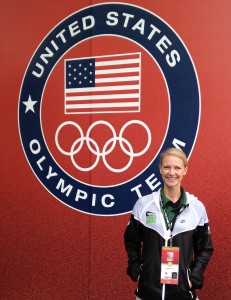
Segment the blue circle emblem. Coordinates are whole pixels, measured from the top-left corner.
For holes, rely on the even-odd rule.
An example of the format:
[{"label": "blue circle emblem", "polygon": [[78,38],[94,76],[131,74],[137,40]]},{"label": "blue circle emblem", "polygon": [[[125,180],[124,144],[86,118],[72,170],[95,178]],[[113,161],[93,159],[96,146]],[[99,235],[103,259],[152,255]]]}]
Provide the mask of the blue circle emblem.
[{"label": "blue circle emblem", "polygon": [[[35,52],[26,70],[20,91],[18,115],[20,136],[23,148],[28,161],[34,173],[45,188],[56,198],[73,209],[90,214],[104,216],[118,215],[130,212],[139,197],[160,188],[162,183],[159,173],[159,155],[165,149],[173,146],[182,149],[190,157],[196,138],[199,126],[200,114],[200,93],[198,80],[195,68],[189,52],[178,35],[168,24],[155,14],[143,8],[128,4],[116,3],[103,3],[84,8],[69,16],[57,25],[44,39]],[[90,122],[86,137],[78,124],[71,121],[73,111],[80,121],[90,114],[80,110],[86,108],[84,96],[80,105],[73,101],[79,101],[79,95],[69,96],[67,86],[75,83],[67,78],[72,75],[67,68],[74,68],[80,64],[79,58],[75,61],[70,57],[65,59],[65,74],[60,82],[66,82],[63,94],[65,98],[65,114],[69,116],[69,121],[64,121],[55,132],[54,137],[60,157],[67,157],[67,151],[61,149],[58,135],[66,124],[79,131],[80,137],[72,144],[68,159],[78,172],[70,174],[58,161],[54,156],[46,140],[46,131],[41,125],[43,121],[42,105],[48,83],[60,62],[68,52],[77,49],[75,56],[78,57],[78,49],[84,42],[97,41],[99,37],[101,42],[104,38],[111,38],[123,41],[135,45],[136,49],[141,48],[157,65],[165,83],[169,101],[169,114],[165,133],[156,153],[152,154],[150,162],[133,176],[112,184],[90,184],[78,175],[82,172],[90,174],[93,168],[101,160],[110,172],[118,176],[125,171],[125,167],[112,167],[107,156],[113,147],[113,143],[119,142],[123,152],[130,157],[125,165],[127,170],[130,166],[134,157],[147,151],[151,143],[151,137],[144,151],[135,152],[130,142],[121,136],[134,122],[143,128],[148,138],[153,134],[144,121],[127,121],[117,137],[109,121],[102,120],[104,115],[108,111],[101,111],[101,121],[94,121]],[[86,143],[96,157],[92,167],[81,167],[73,156],[78,154],[81,143]],[[114,138],[109,139],[101,151],[98,145],[90,135],[93,131],[93,126],[99,125],[99,122],[113,134]],[[125,96],[120,102],[126,111],[137,110],[136,115],[138,119],[140,109],[138,99],[131,99],[124,101],[129,97]],[[91,59],[81,60],[81,64],[86,62],[91,65],[91,74],[96,72],[96,59],[99,66],[102,57],[98,60],[89,53],[85,56]],[[90,90],[95,91],[96,77],[91,77],[89,86],[85,82],[81,87],[82,91]],[[111,119],[115,118],[112,110],[119,106],[111,98],[109,107]],[[130,92],[133,97],[139,97],[142,93],[142,86],[136,83],[132,88],[140,90],[137,94]],[[104,101],[91,105],[91,109],[105,109]],[[105,53],[114,46],[101,43],[99,48]],[[55,108],[50,115],[45,114],[46,124],[55,117]],[[129,80],[139,77],[142,67],[134,77],[129,75]],[[149,70],[145,69],[145,77],[152,73],[152,65]],[[139,60],[141,56],[137,54],[132,61]],[[79,85],[83,81],[80,77],[72,77],[78,79]],[[122,118],[127,114],[115,112]],[[137,72],[137,68],[131,66],[130,70]],[[113,95],[113,99],[118,97],[118,92]],[[118,55],[116,61],[123,60]],[[109,54],[106,59],[112,60]],[[150,90],[150,98],[154,91]],[[78,91],[76,86],[72,91]],[[105,175],[101,173],[100,177]]]}]

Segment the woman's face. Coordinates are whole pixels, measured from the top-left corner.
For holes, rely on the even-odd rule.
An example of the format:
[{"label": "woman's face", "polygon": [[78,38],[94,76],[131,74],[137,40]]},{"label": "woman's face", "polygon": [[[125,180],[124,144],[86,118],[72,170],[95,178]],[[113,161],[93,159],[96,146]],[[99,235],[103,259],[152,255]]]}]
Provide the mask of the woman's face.
[{"label": "woman's face", "polygon": [[181,182],[183,178],[187,171],[187,167],[184,166],[184,163],[182,159],[172,155],[168,155],[163,157],[162,165],[160,165],[160,173],[162,174],[162,178],[164,182],[164,185],[170,187],[179,187],[181,186]]}]

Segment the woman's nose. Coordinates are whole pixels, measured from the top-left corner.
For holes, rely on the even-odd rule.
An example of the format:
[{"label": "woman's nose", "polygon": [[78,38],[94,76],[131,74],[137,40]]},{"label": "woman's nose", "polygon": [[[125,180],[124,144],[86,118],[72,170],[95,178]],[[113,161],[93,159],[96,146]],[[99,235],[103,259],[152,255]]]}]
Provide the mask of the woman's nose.
[{"label": "woman's nose", "polygon": [[169,175],[174,175],[174,168],[170,168],[169,173],[171,174]]}]

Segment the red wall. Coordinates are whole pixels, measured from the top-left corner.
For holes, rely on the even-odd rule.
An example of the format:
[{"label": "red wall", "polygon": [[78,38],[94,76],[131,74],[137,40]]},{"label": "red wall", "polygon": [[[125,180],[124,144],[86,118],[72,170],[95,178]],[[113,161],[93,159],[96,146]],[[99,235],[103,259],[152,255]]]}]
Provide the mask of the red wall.
[{"label": "red wall", "polygon": [[[76,211],[56,200],[41,184],[32,172],[23,152],[19,135],[17,113],[20,88],[26,68],[34,52],[47,33],[62,20],[77,10],[100,1],[41,1],[37,2],[24,0],[20,1],[7,0],[1,2],[1,45],[0,49],[1,71],[1,183],[0,197],[1,201],[1,299],[120,299],[127,300],[134,299],[133,293],[135,286],[125,274],[127,260],[123,244],[123,234],[130,214],[107,217],[94,216]],[[231,2],[227,0],[220,1],[182,0],[171,0],[153,1],[131,0],[130,2],[150,10],[167,22],[179,35],[187,47],[194,61],[200,83],[201,95],[201,120],[197,140],[190,158],[190,168],[184,183],[184,187],[203,201],[206,206],[210,221],[215,252],[205,274],[205,284],[203,290],[199,292],[200,298],[217,300],[230,299],[229,259],[230,245],[230,202],[229,195],[231,186],[229,178],[231,165],[229,158],[230,154],[230,82],[231,74],[230,53],[231,47],[230,36],[231,32],[230,21]]]}]

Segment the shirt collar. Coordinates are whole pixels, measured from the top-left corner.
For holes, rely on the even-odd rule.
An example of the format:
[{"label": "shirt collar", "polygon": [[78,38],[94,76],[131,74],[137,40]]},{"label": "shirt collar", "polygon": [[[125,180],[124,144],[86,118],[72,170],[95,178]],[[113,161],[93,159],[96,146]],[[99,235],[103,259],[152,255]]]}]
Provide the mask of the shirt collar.
[{"label": "shirt collar", "polygon": [[[183,187],[181,187],[181,194],[180,201],[180,205],[186,205],[187,203],[187,199],[185,189],[184,191]],[[165,195],[163,191],[163,186],[161,189],[161,198],[163,202],[164,207],[169,203],[167,202],[171,202],[170,201]]]}]

